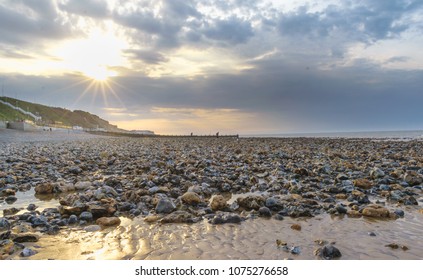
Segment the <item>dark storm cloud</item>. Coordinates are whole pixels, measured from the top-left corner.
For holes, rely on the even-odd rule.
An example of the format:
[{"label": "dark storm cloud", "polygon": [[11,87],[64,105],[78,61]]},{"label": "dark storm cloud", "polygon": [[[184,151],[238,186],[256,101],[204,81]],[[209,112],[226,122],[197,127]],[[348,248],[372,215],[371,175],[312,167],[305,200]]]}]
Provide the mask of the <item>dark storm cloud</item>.
[{"label": "dark storm cloud", "polygon": [[58,5],[60,9],[69,13],[77,14],[83,16],[98,18],[104,18],[109,16],[110,14],[109,8],[107,2],[102,0],[86,0],[82,1],[78,0],[69,0],[64,3]]},{"label": "dark storm cloud", "polygon": [[70,35],[70,26],[62,21],[59,16],[52,1],[44,0],[37,1],[24,0],[20,1],[7,1],[0,4],[0,42],[19,45],[24,44],[30,44],[39,43],[38,40],[47,39],[62,39]]}]

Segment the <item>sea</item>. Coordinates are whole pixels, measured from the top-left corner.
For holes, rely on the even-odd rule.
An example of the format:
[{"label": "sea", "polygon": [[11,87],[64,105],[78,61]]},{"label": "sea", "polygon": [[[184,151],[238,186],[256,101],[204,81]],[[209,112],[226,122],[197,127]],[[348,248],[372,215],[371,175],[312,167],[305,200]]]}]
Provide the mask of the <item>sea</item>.
[{"label": "sea", "polygon": [[314,138],[361,138],[386,139],[395,139],[404,140],[423,139],[423,130],[405,130],[403,131],[376,131],[354,132],[330,132],[308,133],[294,133],[272,134],[252,134],[240,135],[240,137],[246,137],[269,138],[295,138],[299,137]]}]

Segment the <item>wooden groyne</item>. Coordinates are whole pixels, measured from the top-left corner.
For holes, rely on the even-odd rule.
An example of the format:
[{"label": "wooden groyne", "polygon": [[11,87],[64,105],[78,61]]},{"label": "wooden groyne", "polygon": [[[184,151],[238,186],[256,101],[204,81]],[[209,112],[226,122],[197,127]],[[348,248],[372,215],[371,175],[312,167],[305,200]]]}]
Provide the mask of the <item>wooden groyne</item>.
[{"label": "wooden groyne", "polygon": [[212,135],[192,135],[194,134],[188,135],[171,135],[149,134],[138,134],[134,133],[116,132],[94,131],[86,131],[86,132],[91,134],[107,136],[122,137],[144,138],[239,138],[239,135],[222,135],[218,134]]}]

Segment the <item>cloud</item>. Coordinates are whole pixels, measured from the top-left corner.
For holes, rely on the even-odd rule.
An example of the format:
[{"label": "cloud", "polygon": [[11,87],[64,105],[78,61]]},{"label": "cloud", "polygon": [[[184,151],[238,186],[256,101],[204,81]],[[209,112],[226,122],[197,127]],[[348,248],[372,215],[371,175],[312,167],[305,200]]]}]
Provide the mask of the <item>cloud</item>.
[{"label": "cloud", "polygon": [[27,45],[34,44],[39,44],[39,40],[43,40],[48,39],[53,40],[57,40],[65,38],[71,34],[70,26],[63,20],[57,12],[54,2],[46,0],[35,1],[31,0],[20,1],[6,1],[0,4],[0,42],[13,45]]},{"label": "cloud", "polygon": [[129,50],[125,50],[124,53],[128,55],[130,57],[135,59],[140,60],[147,64],[151,64],[156,65],[165,62],[169,61],[169,59],[167,58],[162,54],[158,52],[150,50],[141,50],[131,49]]},{"label": "cloud", "polygon": [[[421,22],[423,2],[414,0],[370,1],[331,1],[331,4],[314,1],[301,1],[315,4],[301,5],[286,2],[289,9],[275,1],[214,0],[210,1],[158,1],[148,0],[126,1],[47,1],[22,0],[0,2],[0,52],[3,57],[2,65],[0,81],[5,84],[6,94],[51,105],[87,110],[116,122],[162,132],[201,131],[208,126],[213,133],[219,130],[294,131],[392,128],[419,127],[422,119],[423,57],[420,51],[423,30]],[[101,86],[88,88],[89,82],[81,82],[83,76],[66,74],[44,77],[41,72],[36,76],[10,74],[14,70],[3,63],[8,58],[25,66],[28,58],[36,59],[49,46],[78,34],[86,34],[75,41],[89,43],[90,30],[105,31],[108,37],[126,41],[113,52],[123,59],[107,67],[120,75],[108,79],[115,92],[107,88],[101,93]],[[98,54],[96,63],[104,62],[101,51],[106,42],[92,48],[92,53]],[[76,56],[70,55],[68,61],[74,61]],[[87,61],[94,56],[87,55]]]},{"label": "cloud", "polygon": [[208,24],[204,31],[204,35],[208,38],[216,41],[220,41],[228,44],[229,45],[234,45],[244,43],[255,34],[254,33],[250,22],[246,21],[240,19],[235,17],[231,17],[231,18],[223,20],[216,20]]},{"label": "cloud", "polygon": [[110,12],[109,7],[107,1],[97,0],[86,0],[82,1],[78,0],[67,0],[62,3],[58,4],[60,9],[69,13],[96,18],[105,18],[110,16]]}]

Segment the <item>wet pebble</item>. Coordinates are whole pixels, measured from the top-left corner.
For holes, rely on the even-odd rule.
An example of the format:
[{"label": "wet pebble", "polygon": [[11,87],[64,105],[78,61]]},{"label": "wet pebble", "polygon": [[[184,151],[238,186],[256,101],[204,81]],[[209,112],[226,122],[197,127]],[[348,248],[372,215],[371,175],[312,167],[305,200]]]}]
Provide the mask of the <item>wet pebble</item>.
[{"label": "wet pebble", "polygon": [[314,254],[320,258],[323,259],[328,260],[337,259],[341,257],[342,257],[342,255],[338,248],[332,245],[326,245],[322,247],[315,250]]},{"label": "wet pebble", "polygon": [[33,255],[37,254],[37,251],[33,250],[29,248],[24,248],[22,252],[20,254],[21,257],[29,257]]},{"label": "wet pebble", "polygon": [[83,212],[79,215],[79,220],[80,220],[84,221],[89,222],[93,220],[93,214],[90,212],[85,211]]}]

